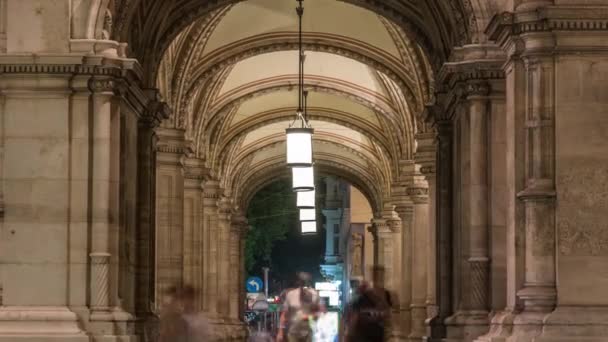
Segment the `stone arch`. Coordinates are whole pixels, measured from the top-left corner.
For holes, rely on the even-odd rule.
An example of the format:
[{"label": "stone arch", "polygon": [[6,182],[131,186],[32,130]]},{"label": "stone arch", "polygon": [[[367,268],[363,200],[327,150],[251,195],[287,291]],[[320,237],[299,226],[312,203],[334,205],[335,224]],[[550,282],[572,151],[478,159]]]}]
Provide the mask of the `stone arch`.
[{"label": "stone arch", "polygon": [[[292,88],[294,83],[288,80],[281,80],[283,81],[271,83],[262,87],[256,86],[256,89],[247,92],[237,97],[226,100],[223,104],[210,112],[215,113],[209,122],[205,123],[201,122],[195,127],[196,131],[194,134],[197,142],[202,141],[201,137],[206,133],[207,135],[230,113],[232,108],[236,108],[241,103],[254,97],[274,92],[286,90]],[[314,83],[310,82],[308,77],[306,87],[312,92],[324,92],[345,97],[355,102],[363,105],[378,113],[384,118],[393,124],[393,128],[399,127],[397,118],[394,113],[396,111],[385,108],[362,96],[353,93],[339,84],[334,85],[325,83]],[[410,150],[409,154],[413,153],[411,144],[403,140],[404,134],[400,132],[391,131],[393,141],[399,141],[398,145],[400,149],[404,148]]]},{"label": "stone arch", "polygon": [[[242,182],[243,186],[233,193],[237,202],[241,207],[246,209],[249,203],[257,191],[279,178],[286,178],[290,176],[289,171],[281,160],[273,160],[255,169],[259,172],[249,174]],[[320,161],[316,166],[317,173],[323,175],[338,175],[360,190],[364,195],[372,207],[374,212],[383,206],[383,195],[381,189],[372,186],[366,181],[362,180],[361,176],[351,169],[347,167]]]},{"label": "stone arch", "polygon": [[[305,51],[324,52],[334,54],[358,61],[386,75],[404,91],[405,99],[415,107],[416,111],[421,111],[425,100],[417,95],[414,78],[406,73],[401,65],[403,62],[364,43],[347,38],[333,35],[324,35],[320,37],[314,37],[304,33],[303,44]],[[192,81],[188,83],[183,91],[185,100],[191,98],[191,94],[201,87],[208,78],[226,68],[248,58],[263,54],[281,51],[297,50],[297,35],[290,33],[271,33],[260,36],[251,37],[229,45],[197,63],[191,76]]]},{"label": "stone arch", "polygon": [[[245,0],[221,0],[202,2],[195,0],[179,0],[151,3],[145,0],[124,1],[119,10],[117,28],[114,36],[116,40],[130,42],[134,55],[144,63],[144,69],[149,68],[145,65],[157,65],[167,47],[180,32],[195,20],[217,10],[239,3]],[[453,46],[463,45],[471,42],[470,26],[461,18],[468,18],[467,7],[460,1],[449,1],[449,5],[443,0],[431,0],[421,3],[415,0],[403,2],[388,2],[384,0],[338,0],[343,2],[369,10],[393,22],[404,30],[414,40],[418,42],[436,71],[448,57]]]}]

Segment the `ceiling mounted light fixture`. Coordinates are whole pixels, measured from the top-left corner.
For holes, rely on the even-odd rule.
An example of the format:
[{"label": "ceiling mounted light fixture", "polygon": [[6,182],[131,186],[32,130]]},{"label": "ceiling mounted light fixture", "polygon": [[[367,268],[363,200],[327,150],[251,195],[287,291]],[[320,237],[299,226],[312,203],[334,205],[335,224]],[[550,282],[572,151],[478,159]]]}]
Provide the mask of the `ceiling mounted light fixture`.
[{"label": "ceiling mounted light fixture", "polygon": [[287,150],[287,162],[288,166],[295,167],[311,166],[313,162],[312,159],[312,137],[314,130],[310,125],[307,118],[307,93],[304,89],[304,65],[305,57],[302,45],[302,18],[304,10],[302,4],[303,0],[297,0],[299,4],[296,10],[299,20],[299,47],[298,98],[298,106],[295,119],[286,131],[287,138],[286,142]]}]

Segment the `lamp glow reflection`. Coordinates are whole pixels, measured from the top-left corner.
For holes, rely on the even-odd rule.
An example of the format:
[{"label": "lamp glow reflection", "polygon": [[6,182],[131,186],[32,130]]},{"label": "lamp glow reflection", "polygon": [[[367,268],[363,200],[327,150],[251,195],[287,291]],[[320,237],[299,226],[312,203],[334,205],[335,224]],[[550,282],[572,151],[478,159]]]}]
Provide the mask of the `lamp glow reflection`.
[{"label": "lamp glow reflection", "polygon": [[312,221],[316,220],[316,213],[315,209],[300,209],[300,221]]},{"label": "lamp glow reflection", "polygon": [[292,177],[293,185],[292,187],[294,191],[301,192],[303,191],[308,192],[314,190],[314,173],[312,165],[307,167],[292,167]]},{"label": "lamp glow reflection", "polygon": [[303,166],[308,166],[312,165],[312,140],[313,128],[287,128],[286,133],[287,139],[286,143],[287,147],[287,165],[292,167]]},{"label": "lamp glow reflection", "polygon": [[304,234],[313,234],[317,232],[317,228],[316,221],[302,221],[301,224],[301,233]]},{"label": "lamp glow reflection", "polygon": [[296,204],[297,208],[302,209],[314,209],[315,207],[315,191],[313,190],[314,191],[297,192],[297,199]]}]

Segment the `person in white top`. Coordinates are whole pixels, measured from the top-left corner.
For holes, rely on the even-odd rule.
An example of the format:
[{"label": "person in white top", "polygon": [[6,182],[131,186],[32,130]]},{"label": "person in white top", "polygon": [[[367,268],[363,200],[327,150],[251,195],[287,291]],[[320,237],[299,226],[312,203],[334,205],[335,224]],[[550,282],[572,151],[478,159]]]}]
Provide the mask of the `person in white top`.
[{"label": "person in white top", "polygon": [[285,334],[287,334],[287,342],[308,342],[312,341],[312,332],[311,323],[316,319],[316,315],[319,310],[319,295],[315,290],[307,286],[311,278],[309,274],[302,272],[298,274],[297,287],[287,292],[281,315],[281,328],[277,337],[277,342],[281,342],[285,341]]}]

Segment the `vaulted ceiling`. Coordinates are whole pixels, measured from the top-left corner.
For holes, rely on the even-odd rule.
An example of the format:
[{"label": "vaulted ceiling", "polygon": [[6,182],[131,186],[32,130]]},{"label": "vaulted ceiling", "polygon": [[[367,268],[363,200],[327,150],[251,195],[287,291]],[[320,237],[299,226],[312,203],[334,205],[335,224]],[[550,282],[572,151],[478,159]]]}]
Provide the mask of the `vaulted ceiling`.
[{"label": "vaulted ceiling", "polygon": [[[193,7],[189,23],[156,23],[162,27],[144,26],[130,31],[149,32],[149,36],[173,37],[167,45],[159,38],[153,47],[164,51],[159,63],[149,63],[147,67],[156,77],[156,86],[173,110],[173,116],[162,125],[184,130],[195,147],[198,157],[205,159],[208,167],[220,178],[225,189],[246,198],[274,177],[285,175],[285,130],[295,116],[297,101],[298,46],[296,1],[250,0],[246,1],[214,1],[202,13],[200,7]],[[421,118],[425,104],[431,102],[434,89],[433,58],[443,54],[440,40],[470,39],[468,32],[443,32],[445,25],[421,24],[414,29],[388,14],[386,6],[372,7],[368,1],[306,0],[303,27],[303,39],[306,56],[305,79],[311,123],[314,128],[314,156],[317,169],[321,172],[336,173],[359,187],[377,208],[382,206],[383,197],[390,193],[390,187],[400,176],[399,161],[412,159],[415,151],[415,134],[429,129]],[[386,1],[385,5],[398,6],[403,13],[430,11],[428,4],[417,8],[395,1]],[[141,0],[138,11],[143,13],[153,10]],[[140,50],[154,54],[149,45]],[[429,55],[429,49],[434,49],[439,54]],[[165,20],[170,21],[173,15],[167,14]],[[431,37],[440,37],[435,43]],[[171,33],[178,26],[179,32]]]}]

